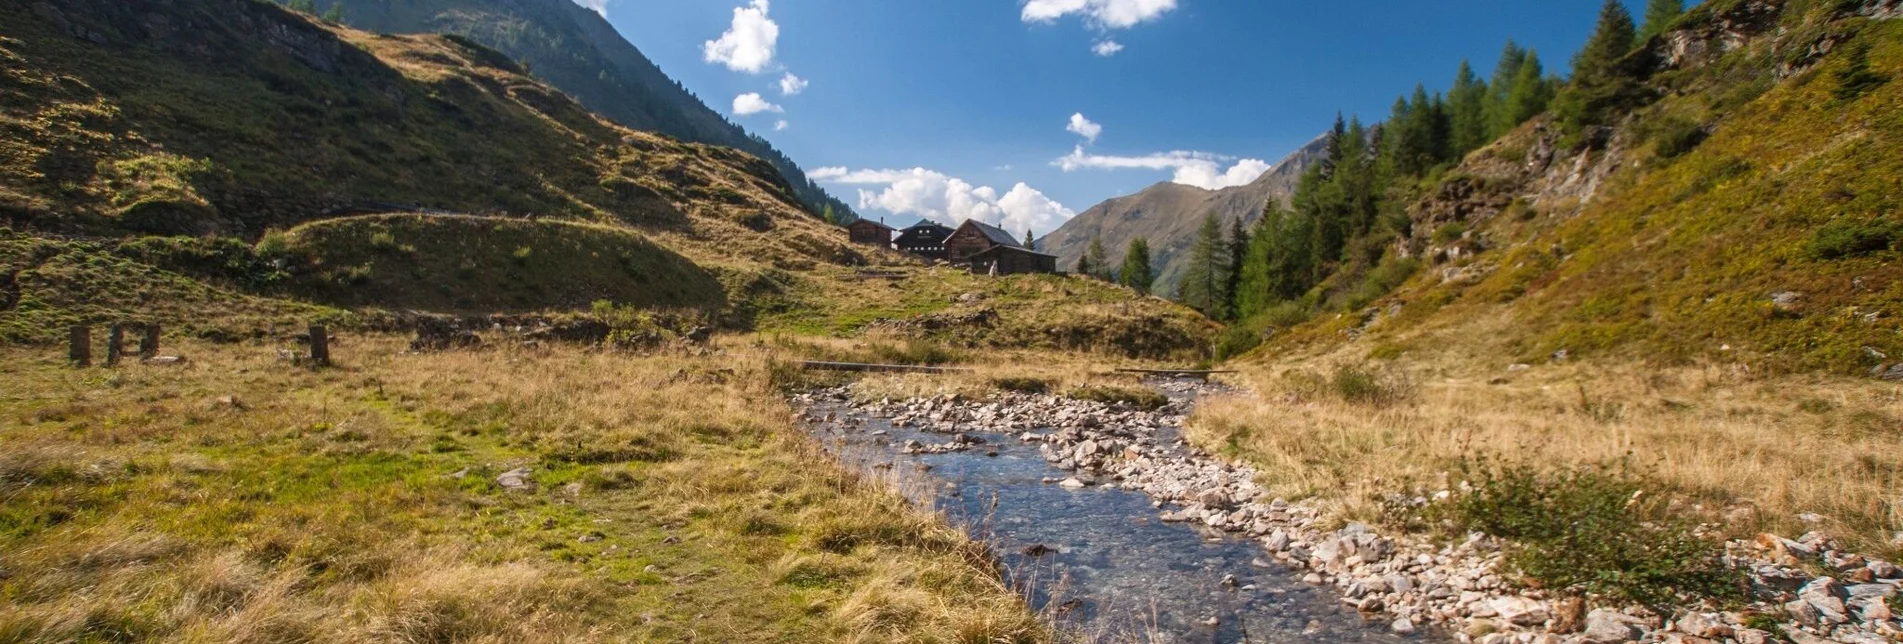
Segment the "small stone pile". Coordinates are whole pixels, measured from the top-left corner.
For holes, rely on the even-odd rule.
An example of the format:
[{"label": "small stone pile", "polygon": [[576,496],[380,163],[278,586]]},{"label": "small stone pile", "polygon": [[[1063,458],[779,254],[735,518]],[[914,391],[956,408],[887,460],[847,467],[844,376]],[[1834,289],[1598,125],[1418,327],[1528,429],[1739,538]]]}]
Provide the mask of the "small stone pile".
[{"label": "small stone pile", "polygon": [[[1153,411],[1049,395],[1003,394],[984,402],[952,396],[853,405],[857,413],[889,418],[893,424],[954,436],[942,446],[907,442],[905,453],[943,453],[986,444],[977,433],[1005,434],[1038,446],[1045,459],[1072,476],[1045,480],[1073,489],[1095,486],[1141,491],[1152,498],[1162,521],[1195,523],[1207,529],[1258,538],[1271,558],[1302,573],[1305,582],[1339,588],[1342,603],[1366,614],[1384,614],[1392,630],[1406,635],[1429,623],[1449,629],[1462,642],[1581,644],[1651,642],[1768,644],[1779,640],[1773,633],[1747,626],[1744,612],[1687,606],[1668,616],[1633,607],[1588,607],[1582,600],[1514,586],[1496,570],[1503,556],[1497,541],[1477,532],[1458,544],[1438,544],[1408,536],[1389,537],[1360,522],[1330,531],[1315,509],[1264,495],[1251,467],[1221,461],[1176,438],[1189,406],[1180,400]],[[1750,613],[1779,616],[1784,636],[1800,644],[1835,642],[1856,644],[1903,641],[1903,625],[1887,606],[1897,601],[1903,578],[1896,565],[1844,552],[1826,534],[1810,533],[1794,541],[1770,535],[1727,543],[1728,560],[1749,573],[1756,593]],[[852,400],[848,388],[801,396],[801,403]],[[1172,380],[1164,389],[1187,394],[1205,385]]]}]

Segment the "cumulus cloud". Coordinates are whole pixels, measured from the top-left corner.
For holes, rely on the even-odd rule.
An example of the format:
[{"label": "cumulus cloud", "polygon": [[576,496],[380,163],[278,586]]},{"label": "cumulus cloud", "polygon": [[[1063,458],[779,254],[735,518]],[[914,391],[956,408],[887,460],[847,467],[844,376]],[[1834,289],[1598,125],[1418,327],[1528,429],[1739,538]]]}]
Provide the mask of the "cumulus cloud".
[{"label": "cumulus cloud", "polygon": [[778,85],[782,95],[789,96],[800,94],[808,87],[809,83],[808,81],[788,72],[779,80]]},{"label": "cumulus cloud", "polygon": [[[1067,172],[1085,169],[1130,169],[1173,170],[1172,182],[1213,190],[1251,183],[1272,168],[1272,164],[1256,159],[1239,159],[1205,152],[1187,151],[1175,151],[1139,156],[1121,156],[1093,155],[1085,152],[1081,145],[1070,154],[1052,163]],[[1225,170],[1222,165],[1231,161],[1235,162]]]},{"label": "cumulus cloud", "polygon": [[1158,19],[1164,14],[1176,8],[1178,0],[1030,0],[1023,5],[1021,19],[1025,22],[1051,22],[1069,15],[1079,15],[1089,24],[1101,29],[1126,29],[1142,23]]},{"label": "cumulus cloud", "polygon": [[594,11],[605,18],[606,16],[606,8],[610,0],[573,0],[578,4]]},{"label": "cumulus cloud", "polygon": [[1123,50],[1124,46],[1113,40],[1106,39],[1097,43],[1093,46],[1092,50],[1097,56],[1107,57],[1111,56]]},{"label": "cumulus cloud", "polygon": [[839,185],[864,186],[858,190],[858,206],[860,210],[876,209],[899,215],[913,215],[955,226],[969,218],[996,225],[1018,235],[1027,229],[1047,233],[1075,215],[1073,211],[1021,181],[1003,194],[988,186],[977,186],[958,178],[924,168],[901,170],[849,170],[843,167],[825,167],[807,173],[815,180]]},{"label": "cumulus cloud", "polygon": [[772,64],[779,34],[779,26],[768,17],[769,0],[753,0],[749,5],[734,9],[731,27],[717,39],[703,44],[704,61],[711,63],[720,63],[735,71],[757,74],[767,70]]},{"label": "cumulus cloud", "polygon": [[736,96],[733,102],[732,111],[735,115],[746,116],[766,112],[780,113],[784,111],[782,107],[768,101],[758,93],[749,92]]},{"label": "cumulus cloud", "polygon": [[1066,130],[1085,138],[1087,142],[1094,143],[1101,134],[1103,129],[1101,125],[1091,121],[1080,113],[1075,113],[1070,117]]}]

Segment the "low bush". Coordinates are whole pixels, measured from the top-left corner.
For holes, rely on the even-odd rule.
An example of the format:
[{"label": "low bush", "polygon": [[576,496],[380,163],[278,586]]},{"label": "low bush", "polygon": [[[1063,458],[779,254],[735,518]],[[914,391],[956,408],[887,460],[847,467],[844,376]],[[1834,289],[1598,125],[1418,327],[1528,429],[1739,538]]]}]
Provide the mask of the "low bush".
[{"label": "low bush", "polygon": [[1817,229],[1807,243],[1806,251],[1809,256],[1818,260],[1836,260],[1878,253],[1896,247],[1903,238],[1903,222],[1880,219],[1875,221],[1861,222],[1833,221]]},{"label": "low bush", "polygon": [[1151,390],[1098,385],[1076,387],[1065,395],[1070,398],[1111,404],[1124,404],[1138,409],[1151,410],[1160,408],[1169,403],[1168,397]]},{"label": "low bush", "polygon": [[926,365],[931,366],[958,363],[967,359],[963,353],[928,340],[912,339],[900,345],[882,343],[873,345],[869,350],[874,362],[913,365]]},{"label": "low bush", "polygon": [[1504,540],[1505,565],[1539,587],[1560,592],[1585,593],[1657,607],[1679,605],[1690,599],[1734,600],[1743,598],[1747,583],[1741,572],[1724,561],[1722,541],[1698,535],[1691,519],[1672,509],[1661,495],[1647,493],[1650,482],[1622,462],[1545,470],[1530,463],[1464,458],[1458,467],[1467,488],[1448,499],[1413,510],[1413,517],[1456,534],[1479,532]]},{"label": "low bush", "polygon": [[993,386],[1004,391],[1029,394],[1041,394],[1049,392],[1053,385],[1052,381],[1046,379],[1027,377],[1001,377],[990,380]]},{"label": "low bush", "polygon": [[1353,365],[1344,365],[1337,368],[1327,384],[1330,390],[1343,400],[1351,403],[1378,406],[1385,406],[1407,401],[1412,398],[1414,391],[1413,383],[1403,374],[1377,372]]}]

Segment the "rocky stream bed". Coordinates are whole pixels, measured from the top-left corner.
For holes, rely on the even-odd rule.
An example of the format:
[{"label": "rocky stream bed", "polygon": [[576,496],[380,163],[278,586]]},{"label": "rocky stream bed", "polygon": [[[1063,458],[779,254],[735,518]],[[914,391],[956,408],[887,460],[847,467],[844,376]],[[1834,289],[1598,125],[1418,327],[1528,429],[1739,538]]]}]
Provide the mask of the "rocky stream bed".
[{"label": "rocky stream bed", "polygon": [[[1171,403],[1152,411],[1056,396],[1005,393],[983,401],[957,397],[864,401],[849,386],[797,395],[810,430],[848,464],[900,484],[919,502],[937,508],[994,547],[1018,587],[1026,588],[1033,605],[1091,639],[1204,642],[1306,641],[1329,642],[1451,641],[1497,643],[1735,642],[1749,644],[1779,641],[1771,632],[1746,626],[1746,612],[1691,605],[1664,616],[1635,607],[1589,606],[1580,600],[1516,587],[1496,571],[1500,545],[1478,533],[1453,546],[1404,535],[1385,535],[1369,525],[1332,521],[1305,505],[1271,497],[1256,485],[1253,469],[1206,454],[1182,441],[1180,429],[1197,396],[1220,388],[1191,381],[1156,381]],[[1779,616],[1786,638],[1798,642],[1903,642],[1903,626],[1890,611],[1903,580],[1896,565],[1840,551],[1827,535],[1812,533],[1794,540],[1770,535],[1728,543],[1730,561],[1750,572],[1756,598],[1749,612]]]}]

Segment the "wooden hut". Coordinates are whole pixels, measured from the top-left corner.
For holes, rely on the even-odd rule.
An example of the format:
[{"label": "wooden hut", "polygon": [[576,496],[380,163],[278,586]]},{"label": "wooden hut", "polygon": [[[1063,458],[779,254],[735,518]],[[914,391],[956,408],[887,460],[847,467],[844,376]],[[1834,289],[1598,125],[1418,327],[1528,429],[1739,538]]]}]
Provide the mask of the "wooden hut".
[{"label": "wooden hut", "polygon": [[1022,243],[1009,233],[1000,228],[974,220],[967,220],[945,240],[946,257],[952,261],[963,262],[981,252],[1000,246],[1013,247],[1023,249]]},{"label": "wooden hut", "polygon": [[1013,245],[996,245],[986,250],[981,251],[971,256],[966,260],[972,273],[1004,275],[1035,273],[1049,274],[1057,272],[1057,257]]},{"label": "wooden hut", "polygon": [[895,230],[881,222],[862,218],[846,225],[851,243],[871,245],[888,248],[892,246]]},{"label": "wooden hut", "polygon": [[926,258],[939,259],[946,259],[945,243],[954,231],[949,227],[926,220],[900,231],[894,245],[901,251]]}]

